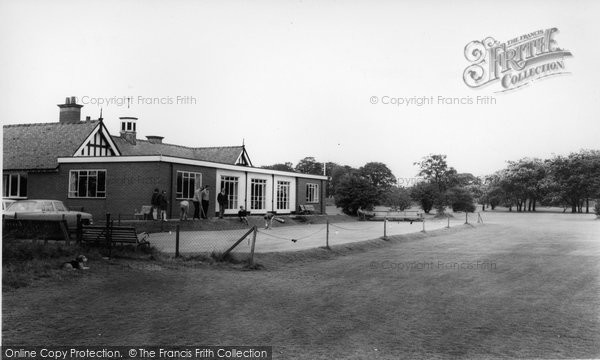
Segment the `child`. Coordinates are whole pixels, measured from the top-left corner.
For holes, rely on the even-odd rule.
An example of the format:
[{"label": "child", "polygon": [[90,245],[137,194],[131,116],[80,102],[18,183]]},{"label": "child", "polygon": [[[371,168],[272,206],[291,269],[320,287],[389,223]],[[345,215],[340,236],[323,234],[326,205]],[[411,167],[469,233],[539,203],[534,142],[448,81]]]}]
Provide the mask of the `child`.
[{"label": "child", "polygon": [[246,223],[244,224],[249,225],[247,218],[248,213],[244,208],[244,206],[240,206],[240,210],[238,212],[238,216],[241,222]]}]

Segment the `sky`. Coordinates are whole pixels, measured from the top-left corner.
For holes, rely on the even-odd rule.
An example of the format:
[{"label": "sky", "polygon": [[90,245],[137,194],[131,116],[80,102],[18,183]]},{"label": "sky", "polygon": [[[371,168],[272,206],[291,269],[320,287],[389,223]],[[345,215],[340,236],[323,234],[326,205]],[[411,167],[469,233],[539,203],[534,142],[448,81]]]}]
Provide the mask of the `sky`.
[{"label": "sky", "polygon": [[[132,1],[0,1],[0,68],[2,73],[0,119],[3,124],[58,122],[58,106],[68,96],[76,96],[83,106],[82,117],[98,118],[101,109],[110,133],[119,134],[119,116],[138,116],[138,139],[150,135],[165,136],[164,142],[195,147],[245,145],[255,166],[286,162],[296,163],[304,157],[358,167],[372,161],[384,162],[398,178],[413,178],[419,170],[412,164],[429,154],[447,154],[448,163],[459,171],[483,176],[505,167],[506,161],[529,157],[547,158],[584,149],[600,149],[600,70],[599,28],[596,21],[600,6],[596,1],[351,1]],[[462,74],[471,63],[465,57],[465,45],[491,36],[500,43],[551,27],[559,30],[554,35],[555,44],[573,55],[564,59],[564,74],[542,78],[515,90],[503,92],[499,81],[476,89],[466,85]],[[392,104],[397,98],[432,98],[431,104]],[[477,97],[494,99],[490,104],[476,104]]]}]

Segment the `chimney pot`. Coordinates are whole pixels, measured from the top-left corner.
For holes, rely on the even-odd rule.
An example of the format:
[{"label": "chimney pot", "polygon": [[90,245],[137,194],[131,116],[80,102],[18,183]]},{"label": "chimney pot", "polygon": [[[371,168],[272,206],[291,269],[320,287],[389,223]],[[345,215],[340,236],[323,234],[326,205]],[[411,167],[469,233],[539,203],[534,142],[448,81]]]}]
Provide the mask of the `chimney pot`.
[{"label": "chimney pot", "polygon": [[59,123],[64,124],[73,124],[81,122],[81,109],[83,105],[76,104],[75,97],[65,97],[65,104],[58,104],[59,110]]}]

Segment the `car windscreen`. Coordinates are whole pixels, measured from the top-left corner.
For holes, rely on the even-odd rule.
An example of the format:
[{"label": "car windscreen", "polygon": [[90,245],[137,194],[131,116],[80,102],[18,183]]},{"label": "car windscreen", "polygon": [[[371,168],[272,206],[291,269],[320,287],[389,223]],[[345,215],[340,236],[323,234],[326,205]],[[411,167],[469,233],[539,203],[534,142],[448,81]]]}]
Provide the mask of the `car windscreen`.
[{"label": "car windscreen", "polygon": [[9,207],[7,211],[12,212],[24,212],[41,211],[41,204],[37,202],[33,201],[20,201],[14,203]]},{"label": "car windscreen", "polygon": [[55,210],[61,212],[68,211],[62,202],[58,201],[55,201],[53,202]]}]

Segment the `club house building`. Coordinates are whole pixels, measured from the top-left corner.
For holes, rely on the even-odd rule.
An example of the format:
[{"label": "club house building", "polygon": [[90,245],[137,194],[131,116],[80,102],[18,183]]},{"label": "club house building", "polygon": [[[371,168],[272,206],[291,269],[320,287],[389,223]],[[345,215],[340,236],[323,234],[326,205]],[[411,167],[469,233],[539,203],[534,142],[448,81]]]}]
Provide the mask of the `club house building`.
[{"label": "club house building", "polygon": [[[187,147],[163,143],[162,136],[149,136],[144,140],[136,138],[138,119],[134,117],[120,117],[120,135],[111,135],[101,117],[97,120],[81,120],[81,106],[73,96],[60,105],[59,121],[54,123],[3,125],[3,197],[11,199],[61,199],[69,208],[82,209],[100,219],[107,213],[133,216],[144,205],[150,205],[151,196],[155,188],[166,191],[169,203],[168,218],[179,218],[179,201],[192,199],[195,189],[209,184],[210,196],[209,216],[214,216],[218,209],[217,194],[225,187],[228,202],[225,215],[236,214],[242,205],[253,214],[262,214],[268,211],[275,211],[280,214],[289,214],[298,210],[300,205],[312,205],[317,213],[325,213],[325,192],[327,177],[265,169],[253,167],[245,146],[213,147]],[[194,209],[190,200],[190,216]]]}]

